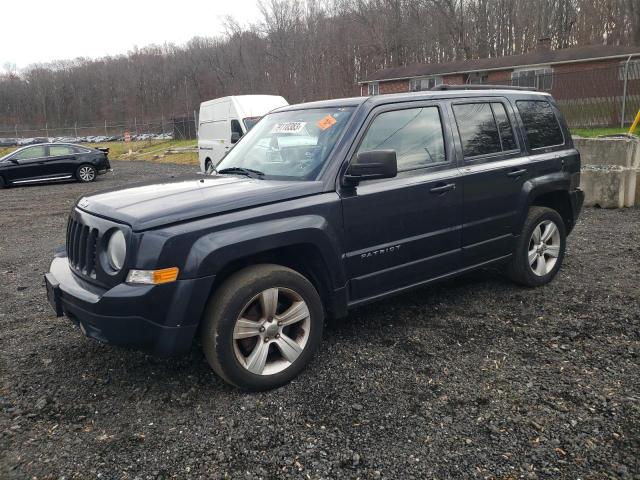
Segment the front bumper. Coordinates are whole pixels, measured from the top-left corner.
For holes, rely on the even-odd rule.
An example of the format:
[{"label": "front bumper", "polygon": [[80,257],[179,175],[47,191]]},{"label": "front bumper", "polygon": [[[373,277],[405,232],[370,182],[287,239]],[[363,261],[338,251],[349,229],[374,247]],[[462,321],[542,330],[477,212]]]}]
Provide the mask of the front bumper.
[{"label": "front bumper", "polygon": [[48,298],[58,316],[65,315],[77,325],[87,336],[106,343],[137,348],[159,356],[172,356],[186,353],[190,347],[212,287],[214,277],[181,280],[163,285],[138,285],[120,284],[110,289],[103,289],[81,279],[70,269],[65,251],[56,255],[45,278]]}]

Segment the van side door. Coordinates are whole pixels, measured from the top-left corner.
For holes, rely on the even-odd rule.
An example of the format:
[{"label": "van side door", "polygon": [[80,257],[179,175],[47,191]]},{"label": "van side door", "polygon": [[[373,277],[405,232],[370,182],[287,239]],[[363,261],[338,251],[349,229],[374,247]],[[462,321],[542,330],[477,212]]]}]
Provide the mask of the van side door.
[{"label": "van side door", "polygon": [[510,255],[515,244],[514,229],[517,223],[517,211],[519,195],[528,176],[528,160],[514,129],[515,117],[511,105],[505,98],[498,97],[458,99],[450,104],[457,128],[456,137],[456,146],[463,161],[462,170],[463,174],[462,185],[464,199],[462,237],[463,265],[469,267]]},{"label": "van side door", "polygon": [[345,263],[349,280],[350,304],[355,304],[415,285],[457,270],[460,265],[462,189],[460,172],[457,167],[452,135],[448,127],[449,119],[444,104],[436,101],[415,102],[379,106],[370,113],[348,156],[353,163],[358,153],[365,151],[393,149],[397,154],[398,172],[396,178],[361,181],[356,187],[345,187],[341,189],[344,223]]}]

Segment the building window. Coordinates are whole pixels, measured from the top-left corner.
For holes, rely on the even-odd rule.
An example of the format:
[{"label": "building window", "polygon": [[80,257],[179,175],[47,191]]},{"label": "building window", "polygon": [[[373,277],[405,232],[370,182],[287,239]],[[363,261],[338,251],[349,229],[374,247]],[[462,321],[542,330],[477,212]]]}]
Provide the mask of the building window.
[{"label": "building window", "polygon": [[379,94],[379,82],[373,82],[368,84],[368,95],[370,96]]},{"label": "building window", "polygon": [[545,91],[552,90],[553,70],[549,67],[544,67],[546,68],[516,70],[512,72],[511,77],[513,86],[531,87]]},{"label": "building window", "polygon": [[417,91],[424,91],[429,90],[435,86],[443,83],[443,80],[441,76],[429,76],[427,77],[422,77],[412,78],[410,81],[410,91],[414,92]]},{"label": "building window", "polygon": [[621,62],[619,70],[619,79],[624,82],[625,74],[625,69],[627,69],[627,80],[640,80],[640,60],[633,60],[628,63],[628,68],[626,65],[627,61]]},{"label": "building window", "polygon": [[488,73],[486,72],[473,72],[467,75],[467,84],[486,84],[488,81]]}]

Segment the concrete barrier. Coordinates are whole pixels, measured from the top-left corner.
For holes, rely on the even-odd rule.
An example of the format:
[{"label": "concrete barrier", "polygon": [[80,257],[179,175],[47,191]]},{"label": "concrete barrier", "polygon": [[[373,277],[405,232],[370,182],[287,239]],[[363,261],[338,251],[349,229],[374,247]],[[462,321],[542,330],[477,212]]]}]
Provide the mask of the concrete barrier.
[{"label": "concrete barrier", "polygon": [[607,137],[589,138],[573,137],[574,144],[581,155],[582,166],[581,177],[581,187],[585,193],[585,206],[599,206],[603,208],[620,208],[640,205],[640,139],[629,137]]}]

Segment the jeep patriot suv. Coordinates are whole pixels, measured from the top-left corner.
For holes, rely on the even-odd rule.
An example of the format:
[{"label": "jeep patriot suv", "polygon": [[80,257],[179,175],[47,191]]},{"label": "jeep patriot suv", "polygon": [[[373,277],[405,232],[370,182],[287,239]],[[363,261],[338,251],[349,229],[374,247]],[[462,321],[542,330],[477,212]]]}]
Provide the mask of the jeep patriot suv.
[{"label": "jeep patriot suv", "polygon": [[81,198],[69,214],[66,248],[59,248],[46,276],[47,295],[58,316],[67,315],[88,336],[103,342],[140,348],[162,356],[187,352],[197,334],[211,368],[226,381],[242,389],[261,390],[282,386],[301,372],[320,344],[325,316],[344,317],[350,308],[488,265],[502,264],[508,277],[529,288],[550,283],[563,262],[567,234],[573,229],[584,197],[579,189],[580,159],[563,118],[549,94],[513,88],[439,87],[434,91],[333,100],[287,106],[267,114],[229,152],[211,173],[134,185]]}]

